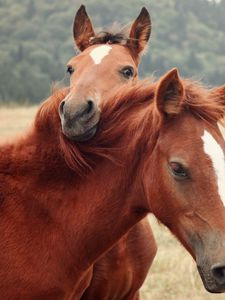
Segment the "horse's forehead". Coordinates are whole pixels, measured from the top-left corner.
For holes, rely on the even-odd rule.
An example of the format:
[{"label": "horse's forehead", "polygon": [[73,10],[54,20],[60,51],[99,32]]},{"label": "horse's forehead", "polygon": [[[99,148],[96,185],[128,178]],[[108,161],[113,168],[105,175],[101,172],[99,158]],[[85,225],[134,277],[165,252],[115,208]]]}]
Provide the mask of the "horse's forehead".
[{"label": "horse's forehead", "polygon": [[[186,145],[188,142],[192,142],[194,140],[198,140],[202,133],[204,128],[205,127],[203,122],[202,121],[198,121],[190,114],[183,113],[175,118],[172,118],[170,122],[165,122],[162,129],[163,131],[163,135],[166,142],[167,143],[172,140],[176,143],[176,142],[181,145],[182,145],[183,141],[184,141]],[[173,143],[170,145],[173,146]]]},{"label": "horse's forehead", "polygon": [[113,45],[104,44],[100,45],[95,45],[88,48],[83,52],[79,55],[76,58],[77,63],[80,63],[83,68],[98,66],[104,67],[112,63],[111,68],[115,67],[118,64],[125,64],[123,65],[130,64],[134,66],[136,65],[136,64],[128,49],[124,46],[120,45]]},{"label": "horse's forehead", "polygon": [[168,152],[169,155],[175,152],[182,156],[189,162],[197,160],[198,162],[202,157],[202,162],[205,162],[206,157],[205,152],[203,146],[204,139],[203,138],[205,132],[209,133],[207,136],[212,138],[204,141],[208,141],[207,146],[209,147],[214,140],[214,145],[218,144],[218,147],[216,149],[224,147],[224,141],[216,124],[209,124],[203,120],[194,117],[190,114],[184,114],[176,120],[172,121],[170,125],[166,124],[165,127],[162,141],[162,145]]},{"label": "horse's forehead", "polygon": [[168,156],[178,158],[181,162],[183,161],[192,173],[198,170],[204,178],[206,176],[210,181],[216,187],[219,198],[225,207],[225,190],[224,186],[225,180],[225,142],[218,127],[214,124],[209,124],[198,119],[193,119],[193,122],[185,120],[180,126],[176,126],[176,130],[172,127],[168,130],[174,134],[166,137]]},{"label": "horse's forehead", "polygon": [[92,50],[89,54],[91,57],[93,61],[96,65],[101,63],[104,58],[109,55],[109,54],[112,50],[112,46],[108,45],[100,45],[93,49]]}]

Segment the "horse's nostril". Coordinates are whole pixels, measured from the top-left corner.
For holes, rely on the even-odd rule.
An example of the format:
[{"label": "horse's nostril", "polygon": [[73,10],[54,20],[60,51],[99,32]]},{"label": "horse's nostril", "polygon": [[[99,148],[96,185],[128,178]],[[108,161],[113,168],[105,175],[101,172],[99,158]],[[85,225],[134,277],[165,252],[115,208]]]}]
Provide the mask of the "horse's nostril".
[{"label": "horse's nostril", "polygon": [[62,101],[59,106],[59,111],[60,115],[63,115],[64,111],[64,109],[65,101]]},{"label": "horse's nostril", "polygon": [[86,101],[82,108],[82,109],[79,114],[82,117],[89,118],[92,113],[94,109],[94,102],[91,100],[87,100],[89,101]]},{"label": "horse's nostril", "polygon": [[66,101],[64,100],[59,104],[59,108],[58,109],[60,117],[64,119],[68,122],[72,123],[77,121],[81,118],[82,121],[86,121],[90,119],[94,115],[95,111],[95,105],[93,101],[91,100],[87,100],[79,105],[76,105],[76,102],[75,104],[70,101]]},{"label": "horse's nostril", "polygon": [[86,113],[88,114],[92,111],[94,106],[94,102],[92,100],[88,100],[87,102],[87,106]]},{"label": "horse's nostril", "polygon": [[212,269],[212,273],[214,277],[218,284],[224,285],[225,283],[225,264],[214,264],[216,265],[212,266],[211,271]]}]

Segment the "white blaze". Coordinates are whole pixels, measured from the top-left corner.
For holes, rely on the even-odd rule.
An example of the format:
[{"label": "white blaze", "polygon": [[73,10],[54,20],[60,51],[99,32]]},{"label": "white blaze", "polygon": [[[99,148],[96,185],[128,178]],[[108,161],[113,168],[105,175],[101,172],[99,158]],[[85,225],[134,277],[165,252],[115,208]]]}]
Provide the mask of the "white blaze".
[{"label": "white blaze", "polygon": [[217,125],[224,139],[225,139],[225,127],[219,122],[217,122]]},{"label": "white blaze", "polygon": [[104,57],[108,55],[112,48],[111,46],[107,45],[102,45],[100,46],[99,46],[94,49],[90,52],[90,56],[91,56],[95,64],[100,64]]},{"label": "white blaze", "polygon": [[205,130],[203,135],[202,137],[204,149],[205,153],[211,158],[213,167],[214,168],[217,180],[218,192],[225,207],[225,158],[224,153],[221,147],[209,132]]}]

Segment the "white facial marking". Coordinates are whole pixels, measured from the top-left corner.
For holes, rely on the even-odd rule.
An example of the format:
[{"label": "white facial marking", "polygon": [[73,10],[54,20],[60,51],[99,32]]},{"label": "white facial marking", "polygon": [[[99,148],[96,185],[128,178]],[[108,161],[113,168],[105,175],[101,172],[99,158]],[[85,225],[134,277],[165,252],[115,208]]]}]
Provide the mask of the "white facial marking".
[{"label": "white facial marking", "polygon": [[211,158],[213,167],[214,167],[215,172],[217,180],[218,192],[225,207],[225,158],[224,153],[221,147],[213,137],[208,131],[204,130],[204,134],[202,136],[203,144],[205,153]]},{"label": "white facial marking", "polygon": [[102,45],[100,46],[99,46],[94,49],[90,52],[90,56],[91,56],[95,64],[100,64],[104,57],[108,55],[112,48],[111,46],[107,45]]},{"label": "white facial marking", "polygon": [[225,139],[225,127],[219,122],[217,122],[217,125],[224,139]]}]

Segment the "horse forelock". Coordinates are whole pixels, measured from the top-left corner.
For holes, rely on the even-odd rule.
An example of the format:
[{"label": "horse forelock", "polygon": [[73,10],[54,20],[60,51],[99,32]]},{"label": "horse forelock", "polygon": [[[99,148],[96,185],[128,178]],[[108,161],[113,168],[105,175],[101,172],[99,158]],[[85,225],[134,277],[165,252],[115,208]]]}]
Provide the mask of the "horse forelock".
[{"label": "horse forelock", "polygon": [[[100,31],[97,33],[92,37],[89,40],[89,46],[105,44],[116,44],[126,46],[126,45],[130,38],[129,37],[129,25],[124,26],[121,30],[120,28],[122,27],[117,23],[114,23],[111,27],[111,28],[104,30]],[[80,52],[79,49],[75,48],[77,54],[81,53]]]},{"label": "horse forelock", "polygon": [[91,44],[89,45],[104,44],[118,44],[125,45],[128,39],[128,36],[124,33],[122,32],[114,33],[106,31],[100,31],[96,36],[91,38],[89,42]]}]

